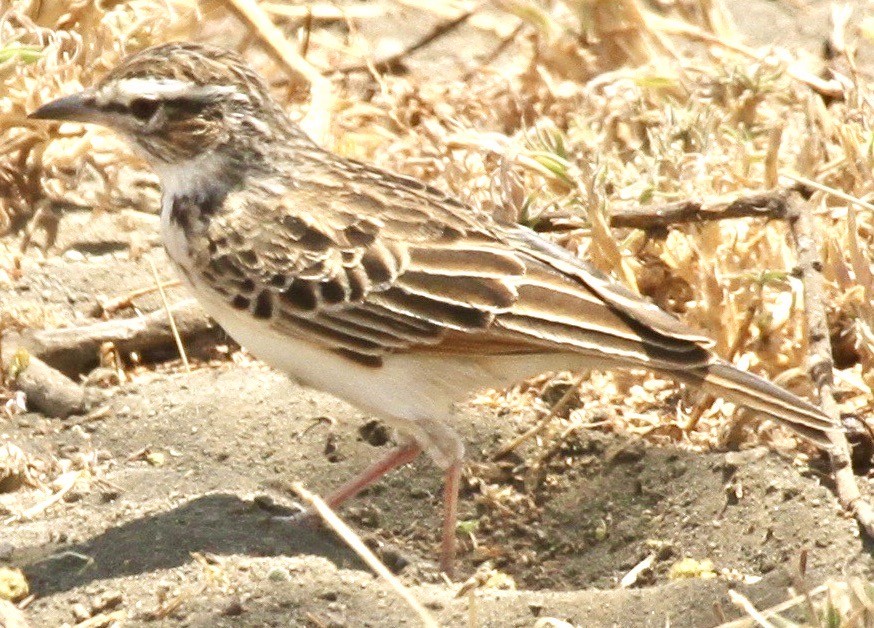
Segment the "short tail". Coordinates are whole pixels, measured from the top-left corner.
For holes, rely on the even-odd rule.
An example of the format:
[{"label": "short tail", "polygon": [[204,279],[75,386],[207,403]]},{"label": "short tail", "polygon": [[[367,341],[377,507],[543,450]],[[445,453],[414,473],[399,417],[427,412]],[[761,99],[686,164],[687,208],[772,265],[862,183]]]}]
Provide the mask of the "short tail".
[{"label": "short tail", "polygon": [[806,439],[825,449],[831,449],[830,433],[842,428],[817,407],[765,379],[734,367],[728,363],[720,360],[698,368],[672,374],[679,380],[700,387],[707,392],[746,407],[782,423]]}]

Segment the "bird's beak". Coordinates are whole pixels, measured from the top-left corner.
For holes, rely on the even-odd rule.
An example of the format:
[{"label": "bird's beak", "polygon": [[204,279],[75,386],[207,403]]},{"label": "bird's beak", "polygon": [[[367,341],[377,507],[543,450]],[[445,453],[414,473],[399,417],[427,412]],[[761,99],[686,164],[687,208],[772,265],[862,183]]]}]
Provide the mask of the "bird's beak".
[{"label": "bird's beak", "polygon": [[85,91],[80,93],[60,98],[43,105],[28,115],[30,119],[85,122],[95,122],[99,123],[105,121],[105,114],[95,106],[93,97],[90,91]]}]

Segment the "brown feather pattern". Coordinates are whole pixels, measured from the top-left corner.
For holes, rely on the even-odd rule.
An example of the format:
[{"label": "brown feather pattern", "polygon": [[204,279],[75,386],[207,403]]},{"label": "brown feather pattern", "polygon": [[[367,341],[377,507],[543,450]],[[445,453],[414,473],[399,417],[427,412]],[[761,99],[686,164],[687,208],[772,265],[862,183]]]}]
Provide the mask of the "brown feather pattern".
[{"label": "brown feather pattern", "polygon": [[[227,198],[227,210],[210,221],[194,248],[202,254],[194,256],[208,269],[218,292],[242,299],[255,318],[270,313],[273,326],[371,367],[378,367],[387,355],[402,352],[493,355],[551,353],[574,353],[592,356],[594,363],[624,367],[645,366],[712,389],[789,423],[810,437],[833,427],[816,409],[802,401],[785,411],[789,393],[774,402],[770,384],[763,394],[750,394],[747,388],[762,391],[759,377],[731,379],[709,351],[710,340],[689,330],[680,321],[614,283],[567,252],[520,227],[499,224],[428,187],[403,177],[387,176],[364,165],[328,156],[332,168],[297,169],[294,194],[278,199],[265,190],[262,205],[253,206],[251,193],[237,206],[233,194]],[[240,232],[244,246],[228,244],[222,234]],[[340,184],[354,176],[368,176],[369,184]],[[254,279],[254,285],[241,286],[240,277]]]}]

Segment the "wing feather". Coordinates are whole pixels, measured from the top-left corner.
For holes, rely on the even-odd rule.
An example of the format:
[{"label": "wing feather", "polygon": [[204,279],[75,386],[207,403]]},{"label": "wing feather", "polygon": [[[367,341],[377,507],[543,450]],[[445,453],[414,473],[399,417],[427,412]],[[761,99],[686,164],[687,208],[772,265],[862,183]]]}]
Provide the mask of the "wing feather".
[{"label": "wing feather", "polygon": [[[323,171],[311,177],[299,176],[294,194],[278,200],[267,185],[261,206],[253,206],[252,194],[227,198],[229,210],[216,217],[199,244],[200,261],[213,287],[236,307],[281,329],[348,355],[380,356],[395,352],[504,353],[578,352],[614,356],[617,360],[662,364],[675,368],[706,363],[710,356],[704,348],[710,340],[689,331],[681,322],[605,278],[565,251],[525,229],[497,225],[491,219],[413,180],[385,175],[355,163],[358,174],[373,174],[371,184],[340,184]],[[239,234],[231,241],[222,234]]]},{"label": "wing feather", "polygon": [[[359,163],[339,159],[314,171],[296,169],[278,185],[268,177],[228,196],[222,209],[189,244],[197,275],[232,306],[280,330],[319,345],[367,367],[379,367],[387,355],[400,352],[463,355],[476,359],[492,355],[574,354],[592,357],[592,365],[620,367],[647,366],[736,400],[784,422],[822,445],[834,426],[818,409],[760,379],[723,363],[710,353],[711,340],[687,328],[677,319],[619,285],[558,246],[522,227],[503,225],[417,181],[379,171]],[[276,191],[290,182],[296,188],[291,196],[277,199]]]}]

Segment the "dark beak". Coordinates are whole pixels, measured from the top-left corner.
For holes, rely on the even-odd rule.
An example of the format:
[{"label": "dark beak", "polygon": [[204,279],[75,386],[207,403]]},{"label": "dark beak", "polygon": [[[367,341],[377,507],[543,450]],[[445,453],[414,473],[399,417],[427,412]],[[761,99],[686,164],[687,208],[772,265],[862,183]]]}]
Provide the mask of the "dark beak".
[{"label": "dark beak", "polygon": [[86,91],[81,93],[60,98],[43,105],[28,115],[31,119],[86,122],[101,122],[105,117],[95,106],[93,97]]}]

